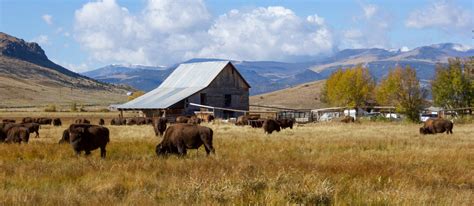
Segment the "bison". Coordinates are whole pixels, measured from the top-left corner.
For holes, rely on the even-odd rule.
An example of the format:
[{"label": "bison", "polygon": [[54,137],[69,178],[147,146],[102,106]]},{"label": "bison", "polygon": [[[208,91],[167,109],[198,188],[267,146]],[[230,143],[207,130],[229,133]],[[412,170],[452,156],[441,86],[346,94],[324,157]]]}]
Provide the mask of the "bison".
[{"label": "bison", "polygon": [[2,122],[5,123],[16,123],[16,120],[10,119],[3,119]]},{"label": "bison", "polygon": [[192,124],[199,124],[203,121],[201,119],[196,116],[192,116],[188,119],[187,123]]},{"label": "bison", "polygon": [[24,117],[26,118],[23,118],[21,122],[24,123],[33,123],[37,122],[35,118],[28,117]]},{"label": "bison", "polygon": [[32,133],[34,132],[36,134],[35,138],[39,138],[39,134],[40,124],[36,123],[21,123],[23,124],[19,124],[22,126],[28,128],[29,132]]},{"label": "bison", "polygon": [[263,124],[263,128],[265,133],[272,134],[274,130],[275,131],[280,132],[280,125],[278,121],[271,119],[266,119]]},{"label": "bison", "polygon": [[77,124],[90,124],[90,121],[84,118],[79,118],[81,119],[76,119],[74,123]]},{"label": "bison", "polygon": [[156,136],[162,136],[166,130],[167,126],[167,119],[163,117],[159,117],[161,118],[155,118],[153,124],[154,131]]},{"label": "bison", "polygon": [[63,132],[62,136],[59,142],[58,143],[60,144],[69,143],[70,139],[69,138],[69,129],[65,129]]},{"label": "bison", "polygon": [[175,121],[177,123],[188,123],[189,119],[189,117],[183,116],[178,116]]},{"label": "bison", "polygon": [[52,121],[53,125],[54,126],[61,126],[62,124],[62,122],[60,118],[57,118],[53,119],[53,123]]},{"label": "bison", "polygon": [[291,118],[284,118],[279,120],[278,121],[279,125],[280,124],[281,129],[285,129],[288,128],[292,129],[295,122],[295,120]]},{"label": "bison", "polygon": [[251,127],[254,128],[262,128],[263,126],[263,124],[265,120],[263,119],[260,119],[256,120],[250,120],[248,121]]},{"label": "bison", "polygon": [[29,139],[29,135],[30,133],[28,129],[28,128],[20,126],[14,126],[9,129],[8,128],[7,136],[5,140],[6,143],[18,143],[20,144],[23,140],[23,142],[28,143]]},{"label": "bison", "polygon": [[99,119],[98,125],[102,126],[106,124],[105,123],[104,119],[100,118],[102,119]]},{"label": "bison", "polygon": [[354,117],[350,116],[345,116],[341,121],[341,122],[346,123],[351,123],[355,122],[355,121]]},{"label": "bison", "polygon": [[69,128],[69,141],[76,154],[79,155],[83,151],[85,151],[85,155],[89,155],[93,149],[94,150],[100,148],[100,154],[102,158],[106,158],[106,144],[110,141],[109,136],[109,130],[105,127],[100,126],[96,125],[84,124],[72,124]]},{"label": "bison", "polygon": [[428,119],[420,129],[420,134],[431,134],[442,133],[446,132],[448,134],[452,134],[453,124],[451,121],[440,118],[436,118],[438,119]]},{"label": "bison", "polygon": [[126,119],[120,118],[114,118],[112,119],[110,124],[113,125],[125,125],[126,123]]},{"label": "bison", "polygon": [[52,119],[50,118],[36,118],[38,119],[34,119],[36,120],[35,123],[37,123],[41,125],[50,125],[52,123]]},{"label": "bison", "polygon": [[187,154],[187,149],[198,149],[202,145],[204,145],[207,155],[211,153],[215,154],[215,150],[212,145],[213,135],[213,130],[210,128],[198,125],[188,124],[176,124],[169,127],[166,131],[162,142],[157,145],[155,152],[159,156],[170,154],[177,154],[183,156]]}]

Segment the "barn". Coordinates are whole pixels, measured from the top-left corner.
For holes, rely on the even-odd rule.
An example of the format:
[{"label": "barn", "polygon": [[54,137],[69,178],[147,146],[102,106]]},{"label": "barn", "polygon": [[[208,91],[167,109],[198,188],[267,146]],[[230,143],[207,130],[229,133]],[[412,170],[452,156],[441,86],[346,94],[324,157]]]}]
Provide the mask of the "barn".
[{"label": "barn", "polygon": [[243,113],[239,111],[249,111],[249,92],[250,86],[247,82],[230,61],[212,61],[210,62],[188,63],[180,64],[166,80],[157,88],[135,99],[117,107],[118,111],[140,111],[148,117],[165,116],[171,119],[180,115],[192,115],[196,112],[211,109],[216,117],[221,118],[226,118],[235,117]]}]

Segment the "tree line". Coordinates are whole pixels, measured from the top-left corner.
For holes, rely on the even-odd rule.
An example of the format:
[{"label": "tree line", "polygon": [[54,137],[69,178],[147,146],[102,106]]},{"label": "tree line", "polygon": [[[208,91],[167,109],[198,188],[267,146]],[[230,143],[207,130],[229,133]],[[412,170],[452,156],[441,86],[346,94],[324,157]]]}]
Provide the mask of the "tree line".
[{"label": "tree line", "polygon": [[356,112],[361,107],[377,104],[394,106],[397,112],[403,114],[411,121],[419,122],[419,114],[422,109],[430,104],[449,109],[470,107],[474,107],[474,56],[466,59],[454,58],[449,59],[447,64],[437,64],[435,78],[428,83],[431,89],[432,99],[432,104],[427,100],[428,92],[427,87],[421,86],[420,81],[417,76],[416,70],[408,66],[404,67],[398,66],[390,70],[389,73],[378,82],[371,76],[367,67],[360,65],[350,68],[343,69],[341,68],[332,73],[326,81],[321,94],[321,100],[326,103],[332,106],[340,106],[356,108]]}]

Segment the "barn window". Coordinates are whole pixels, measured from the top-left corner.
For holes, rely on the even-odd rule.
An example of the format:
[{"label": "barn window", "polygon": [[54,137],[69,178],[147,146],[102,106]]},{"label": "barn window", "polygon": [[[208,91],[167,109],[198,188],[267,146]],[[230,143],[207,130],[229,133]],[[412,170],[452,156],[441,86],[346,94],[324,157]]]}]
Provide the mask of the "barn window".
[{"label": "barn window", "polygon": [[201,93],[200,96],[201,104],[203,105],[207,105],[207,97],[206,93]]},{"label": "barn window", "polygon": [[229,94],[225,94],[225,98],[223,99],[225,99],[224,104],[225,107],[231,106],[232,98],[233,97]]}]

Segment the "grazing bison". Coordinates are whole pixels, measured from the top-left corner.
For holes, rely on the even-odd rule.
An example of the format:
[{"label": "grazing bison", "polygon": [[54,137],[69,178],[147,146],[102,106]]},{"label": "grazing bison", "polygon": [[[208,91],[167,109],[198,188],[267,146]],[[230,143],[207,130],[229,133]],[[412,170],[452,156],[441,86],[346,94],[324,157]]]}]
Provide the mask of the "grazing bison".
[{"label": "grazing bison", "polygon": [[98,124],[102,126],[103,125],[105,125],[105,123],[104,119],[100,118],[102,119],[99,119],[99,123]]},{"label": "grazing bison", "polygon": [[29,128],[28,129],[30,133],[34,133],[36,134],[35,138],[39,138],[39,134],[40,124],[36,123],[21,123],[23,124],[19,124],[23,127]]},{"label": "grazing bison", "polygon": [[201,119],[196,116],[191,116],[188,120],[188,122],[186,123],[193,124],[199,124],[203,121]]},{"label": "grazing bison", "polygon": [[30,117],[26,117],[22,119],[22,123],[33,123],[37,122],[36,119]]},{"label": "grazing bison", "polygon": [[60,118],[57,118],[53,119],[53,125],[56,126],[61,126],[62,124],[61,119]]},{"label": "grazing bison", "polygon": [[81,119],[76,119],[75,122],[75,124],[90,124],[90,121],[84,118],[79,118]]},{"label": "grazing bison", "polygon": [[66,143],[68,144],[70,140],[69,137],[69,129],[65,129],[63,132],[62,136],[59,142],[59,144],[63,144]]},{"label": "grazing bison", "polygon": [[288,128],[292,129],[295,122],[295,120],[291,118],[284,118],[279,120],[278,121],[279,125],[280,124],[281,129],[285,129]]},{"label": "grazing bison", "polygon": [[83,151],[85,151],[85,154],[88,155],[95,149],[100,148],[101,157],[104,158],[106,157],[106,146],[109,141],[109,130],[104,127],[96,125],[84,124],[72,124],[69,128],[69,141],[73,148],[76,154],[79,155]]},{"label": "grazing bison", "polygon": [[265,133],[272,134],[273,130],[274,131],[280,132],[280,125],[278,121],[271,119],[266,119],[263,124],[263,128]]},{"label": "grazing bison", "polygon": [[22,141],[26,143],[28,143],[29,139],[29,135],[30,133],[28,129],[29,128],[18,126],[12,126],[8,131],[7,136],[5,140],[6,143],[21,143]]},{"label": "grazing bison", "polygon": [[355,121],[354,117],[350,116],[345,116],[341,121],[341,122],[346,123],[351,123],[355,122]]},{"label": "grazing bison", "polygon": [[265,119],[260,119],[256,120],[250,120],[248,121],[251,127],[254,128],[262,128],[263,126],[263,122],[264,124]]},{"label": "grazing bison", "polygon": [[452,134],[453,124],[451,121],[440,118],[436,118],[438,119],[428,119],[420,129],[420,134],[431,134],[442,133],[446,132],[448,134]]},{"label": "grazing bison", "polygon": [[202,126],[198,125],[188,124],[176,124],[169,127],[166,131],[162,142],[157,145],[155,151],[158,156],[170,154],[177,154],[183,156],[187,154],[187,149],[198,149],[203,143],[208,156],[211,153],[216,153],[212,145],[213,134],[213,130],[207,127]]},{"label": "grazing bison", "polygon": [[126,119],[120,118],[114,118],[112,119],[110,124],[113,125],[125,125],[126,123]]},{"label": "grazing bison", "polygon": [[16,121],[12,119],[3,119],[2,122],[5,123],[16,123]]},{"label": "grazing bison", "polygon": [[159,117],[161,118],[155,118],[153,124],[154,131],[156,136],[162,136],[166,130],[167,126],[167,119],[163,117]]},{"label": "grazing bison", "polygon": [[188,123],[189,119],[189,117],[183,116],[178,116],[175,121],[177,123]]},{"label": "grazing bison", "polygon": [[52,123],[52,119],[50,118],[37,118],[35,122],[36,123],[40,124],[41,125],[50,125]]}]

